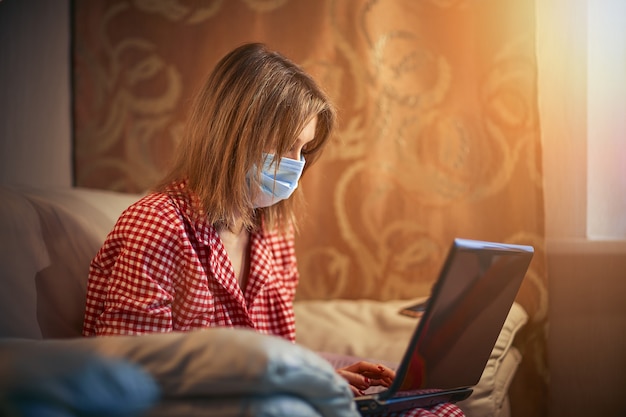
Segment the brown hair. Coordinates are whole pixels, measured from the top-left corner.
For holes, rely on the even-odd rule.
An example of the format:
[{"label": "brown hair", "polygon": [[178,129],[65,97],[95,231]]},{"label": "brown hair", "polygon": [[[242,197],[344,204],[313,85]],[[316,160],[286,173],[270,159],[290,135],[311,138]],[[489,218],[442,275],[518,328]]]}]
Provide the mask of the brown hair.
[{"label": "brown hair", "polygon": [[294,196],[298,200],[299,189],[288,199],[266,208],[254,210],[247,174],[254,165],[262,167],[264,152],[273,151],[280,158],[291,148],[300,132],[313,117],[318,117],[314,139],[306,145],[302,152],[306,160],[305,171],[318,158],[334,127],[336,115],[331,102],[313,79],[298,66],[277,52],[270,51],[262,44],[254,43],[240,46],[221,59],[200,91],[191,110],[173,167],[157,189],[165,190],[171,182],[186,180],[188,188],[197,195],[207,220],[218,227],[233,228],[235,219],[242,219],[244,227],[252,229],[263,223],[270,228],[295,226]]}]

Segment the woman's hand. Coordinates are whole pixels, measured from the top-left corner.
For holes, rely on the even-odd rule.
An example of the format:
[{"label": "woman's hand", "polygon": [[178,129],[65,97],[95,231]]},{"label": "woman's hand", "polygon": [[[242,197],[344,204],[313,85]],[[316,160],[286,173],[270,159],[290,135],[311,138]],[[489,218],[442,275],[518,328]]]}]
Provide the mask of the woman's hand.
[{"label": "woman's hand", "polygon": [[349,366],[337,369],[337,373],[341,376],[348,382],[353,393],[356,396],[364,395],[364,391],[373,386],[378,386],[389,387],[395,377],[395,372],[391,369],[385,366],[364,361],[361,361]]}]

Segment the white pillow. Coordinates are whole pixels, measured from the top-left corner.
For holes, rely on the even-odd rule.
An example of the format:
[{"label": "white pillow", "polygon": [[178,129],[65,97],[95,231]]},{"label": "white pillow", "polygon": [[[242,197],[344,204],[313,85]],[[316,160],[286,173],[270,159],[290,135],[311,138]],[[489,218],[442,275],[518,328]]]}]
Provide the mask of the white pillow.
[{"label": "white pillow", "polygon": [[[124,358],[143,367],[159,384],[164,402],[175,402],[199,399],[206,401],[219,401],[226,396],[242,398],[275,396],[280,394],[305,399],[321,416],[359,417],[349,386],[335,371],[330,364],[314,352],[280,338],[261,334],[245,329],[213,328],[183,333],[167,333],[136,336],[115,336],[45,342],[85,348],[109,357]],[[266,407],[270,404],[262,401],[258,404]],[[274,407],[279,407],[279,403],[274,403]]]}]

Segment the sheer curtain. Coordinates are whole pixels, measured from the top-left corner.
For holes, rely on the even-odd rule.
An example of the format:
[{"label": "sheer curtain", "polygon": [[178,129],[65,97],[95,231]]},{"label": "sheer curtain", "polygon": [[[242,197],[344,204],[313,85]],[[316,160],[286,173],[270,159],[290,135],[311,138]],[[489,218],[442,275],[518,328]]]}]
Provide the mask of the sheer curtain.
[{"label": "sheer curtain", "polygon": [[177,139],[190,98],[216,60],[232,48],[246,41],[262,41],[303,65],[327,90],[339,108],[340,128],[327,151],[302,184],[309,205],[297,243],[301,274],[299,299],[364,298],[384,300],[427,295],[454,236],[529,244],[536,248],[536,255],[518,298],[532,319],[516,342],[524,357],[513,386],[512,405],[514,416],[545,416],[547,405],[547,369],[545,346],[548,301],[544,253],[544,218],[540,143],[536,101],[536,75],[533,1],[518,2],[455,0],[386,1],[354,0],[304,2],[295,0],[183,1],[89,1],[74,1],[74,119],[76,183],[81,186],[133,191],[147,190],[160,176]]},{"label": "sheer curtain", "polygon": [[626,118],[626,34],[626,3],[619,0],[587,1],[588,21],[587,31],[588,71],[587,87],[588,137],[587,149],[588,155],[588,193],[587,236],[592,239],[626,240]]}]

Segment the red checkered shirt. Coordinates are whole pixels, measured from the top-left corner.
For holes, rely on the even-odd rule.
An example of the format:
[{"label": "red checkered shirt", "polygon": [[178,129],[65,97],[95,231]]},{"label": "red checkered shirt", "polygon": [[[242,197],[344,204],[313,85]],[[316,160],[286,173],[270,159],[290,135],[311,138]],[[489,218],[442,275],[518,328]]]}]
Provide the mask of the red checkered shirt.
[{"label": "red checkered shirt", "polygon": [[[298,277],[293,237],[275,232],[259,231],[251,233],[250,269],[245,291],[241,290],[224,247],[214,227],[203,220],[197,199],[186,193],[152,193],[129,207],[120,217],[90,266],[83,331],[84,336],[180,331],[216,326],[252,328],[261,333],[277,335],[295,342],[295,322],[293,303]],[[184,192],[185,183],[172,185]]]},{"label": "red checkered shirt", "polygon": [[384,414],[384,417],[465,417],[465,413],[455,404],[447,403],[443,403],[429,408],[417,408],[401,412],[396,412]]}]

